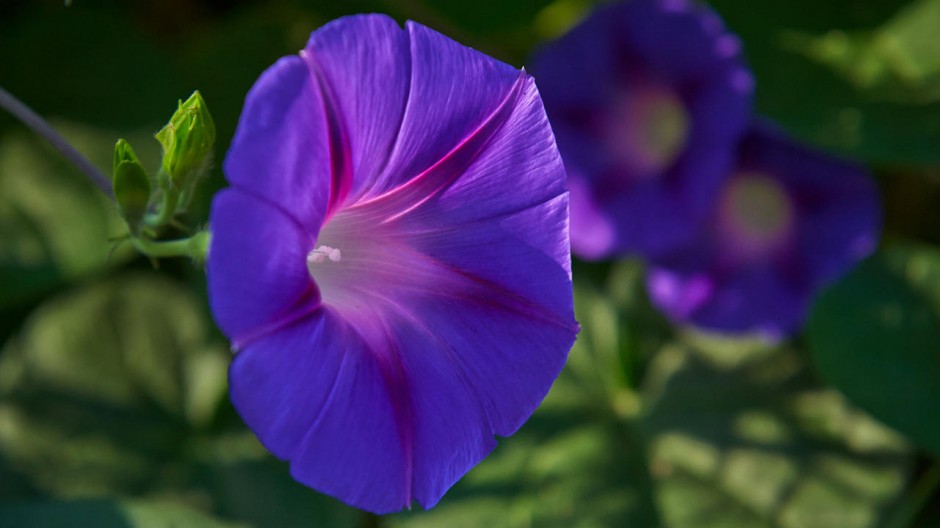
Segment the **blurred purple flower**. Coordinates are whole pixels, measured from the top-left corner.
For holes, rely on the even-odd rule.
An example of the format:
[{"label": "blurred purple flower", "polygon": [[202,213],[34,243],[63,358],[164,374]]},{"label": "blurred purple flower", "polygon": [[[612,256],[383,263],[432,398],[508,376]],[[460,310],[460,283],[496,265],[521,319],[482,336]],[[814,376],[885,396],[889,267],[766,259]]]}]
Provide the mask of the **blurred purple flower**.
[{"label": "blurred purple flower", "polygon": [[571,32],[545,47],[534,58],[530,69],[537,79],[568,171],[571,200],[571,251],[585,259],[599,259],[630,252],[654,255],[667,250],[689,237],[716,198],[730,165],[734,147],[750,118],[753,80],[741,57],[739,39],[725,32],[718,16],[705,8],[683,0],[635,0],[601,7]]},{"label": "blurred purple flower", "polygon": [[305,484],[375,513],[395,512],[417,501],[427,509],[436,504],[446,490],[496,446],[494,435],[512,435],[537,407],[563,366],[578,329],[573,314],[563,167],[535,85],[529,76],[411,21],[402,29],[388,16],[370,15],[339,19],[314,32],[301,55],[283,58],[263,74],[250,92],[224,168],[231,187],[217,194],[210,214],[213,236],[208,267],[210,301],[216,320],[238,351],[230,370],[231,399],[244,420],[273,454],[290,461],[292,475]]},{"label": "blurred purple flower", "polygon": [[647,284],[652,300],[673,320],[724,333],[757,333],[776,340],[800,329],[815,294],[871,253],[876,247],[880,232],[881,210],[876,186],[860,167],[813,151],[792,142],[768,125],[756,125],[740,145],[737,164],[704,230],[694,242],[652,263]]}]

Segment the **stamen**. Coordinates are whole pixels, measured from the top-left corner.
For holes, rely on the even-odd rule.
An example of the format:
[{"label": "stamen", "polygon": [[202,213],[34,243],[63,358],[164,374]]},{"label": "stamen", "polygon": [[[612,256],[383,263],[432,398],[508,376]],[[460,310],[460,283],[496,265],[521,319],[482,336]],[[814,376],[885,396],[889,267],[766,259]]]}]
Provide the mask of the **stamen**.
[{"label": "stamen", "polygon": [[324,245],[321,246],[309,252],[307,256],[307,264],[316,264],[325,262],[327,259],[333,262],[340,262],[342,258],[341,250]]}]

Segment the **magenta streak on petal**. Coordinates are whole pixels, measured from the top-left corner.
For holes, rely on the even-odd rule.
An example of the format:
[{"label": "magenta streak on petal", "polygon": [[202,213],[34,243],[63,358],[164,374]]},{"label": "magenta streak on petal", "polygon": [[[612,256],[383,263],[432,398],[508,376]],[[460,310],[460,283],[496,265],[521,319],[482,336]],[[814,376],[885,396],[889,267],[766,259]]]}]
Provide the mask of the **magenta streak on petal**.
[{"label": "magenta streak on petal", "polygon": [[403,455],[405,472],[404,481],[406,491],[405,504],[410,506],[413,500],[414,476],[414,421],[412,405],[409,396],[408,378],[405,373],[403,368],[400,351],[396,339],[390,330],[383,322],[382,327],[385,337],[388,354],[383,355],[378,353],[383,348],[375,347],[373,355],[377,361],[394,409],[400,442],[404,451]]},{"label": "magenta streak on petal", "polygon": [[[372,358],[378,365],[393,407],[400,441],[402,445],[405,471],[404,484],[406,490],[405,505],[409,507],[412,502],[414,458],[414,421],[409,396],[408,377],[404,371],[396,338],[388,327],[383,317],[377,313],[371,313],[368,318],[360,319],[357,324],[349,324],[349,328],[358,334],[366,348],[366,355]],[[301,450],[312,442],[308,437],[316,430],[319,423],[332,403],[335,390],[347,367],[349,355],[344,358],[330,391],[316,418],[309,424],[303,440],[299,442],[296,449]],[[382,299],[389,305],[395,304],[391,299]],[[406,313],[405,309],[398,307],[399,313]],[[340,319],[348,321],[340,312]],[[293,453],[289,458],[294,458],[299,453]],[[324,307],[327,311],[332,308]]]},{"label": "magenta streak on petal", "polygon": [[486,147],[490,141],[508,120],[515,108],[527,75],[523,71],[500,104],[483,123],[435,164],[406,183],[381,195],[350,206],[349,211],[381,218],[383,223],[389,222],[406,214],[433,197],[460,176],[463,172]]},{"label": "magenta streak on petal", "polygon": [[336,111],[335,97],[331,86],[321,71],[314,57],[312,49],[301,50],[300,54],[309,67],[314,81],[320,88],[322,95],[322,101],[329,139],[329,147],[331,174],[330,198],[324,218],[324,223],[333,215],[346,198],[352,185],[352,177],[351,170],[352,164],[348,136],[341,120]]},{"label": "magenta streak on petal", "polygon": [[246,335],[230,339],[233,350],[238,351],[257,340],[280,331],[285,328],[301,321],[317,312],[322,307],[316,285],[311,281],[309,286],[285,312],[277,317],[270,323]]},{"label": "magenta streak on petal", "polygon": [[[275,332],[300,320],[306,316],[312,314],[321,305],[320,290],[315,282],[310,281],[307,286],[291,301],[283,311],[276,316],[267,324],[245,335],[231,335],[230,339],[233,350],[240,350],[255,340]],[[233,188],[268,206],[282,214],[285,219],[294,224],[299,232],[303,233],[305,229],[303,225],[295,216],[285,209],[282,205],[237,184],[231,184]],[[311,236],[311,246],[316,236],[314,232]]]}]

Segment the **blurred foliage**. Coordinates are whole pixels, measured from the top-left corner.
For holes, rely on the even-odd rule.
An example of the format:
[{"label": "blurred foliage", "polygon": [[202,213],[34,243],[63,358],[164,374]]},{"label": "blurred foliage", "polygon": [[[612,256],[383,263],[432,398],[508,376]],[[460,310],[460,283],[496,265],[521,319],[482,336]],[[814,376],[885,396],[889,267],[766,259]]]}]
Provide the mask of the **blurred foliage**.
[{"label": "blurred foliage", "polygon": [[808,332],[811,350],[824,377],[858,404],[886,423],[907,434],[909,438],[936,454],[940,454],[940,323],[940,252],[936,248],[912,245],[892,247],[870,259],[818,301]]},{"label": "blurred foliage", "polygon": [[[639,264],[575,264],[577,317],[584,328],[566,369],[535,416],[449,492],[435,509],[374,518],[297,484],[244,427],[225,397],[228,346],[212,326],[205,300],[204,274],[185,261],[162,261],[159,273],[112,238],[125,234],[115,207],[43,143],[0,113],[0,526],[390,526],[475,526],[863,527],[940,526],[937,486],[940,296],[940,194],[939,3],[935,0],[856,0],[851,2],[714,0],[710,2],[741,38],[758,82],[758,109],[809,143],[872,164],[886,197],[887,238],[896,242],[821,297],[806,337],[778,346],[717,338],[670,327],[646,302]],[[152,138],[180,99],[199,89],[212,109],[218,139],[213,173],[189,212],[192,226],[205,222],[211,193],[225,184],[219,169],[248,88],[276,58],[300,50],[312,29],[343,14],[378,11],[421,22],[519,67],[541,41],[561,34],[591,9],[593,0],[448,1],[444,0],[108,1],[11,0],[0,5],[0,83],[54,123],[95,165],[108,169],[117,136],[133,143],[144,167],[159,166],[159,145]]]},{"label": "blurred foliage", "polygon": [[671,345],[658,354],[649,377],[646,425],[650,439],[650,468],[658,483],[658,503],[668,526],[688,528],[754,526],[794,528],[863,527],[881,526],[905,486],[912,460],[903,439],[851,406],[840,394],[819,384],[812,376],[805,357],[792,350],[755,347],[736,351],[727,346],[704,349],[686,345]]},{"label": "blurred foliage", "polygon": [[920,0],[906,6],[882,26],[873,31],[847,33],[840,30],[832,30],[818,37],[796,34],[790,36],[794,49],[803,51],[807,56],[835,69],[863,90],[877,90],[876,94],[902,102],[932,102],[940,99],[940,56],[936,52],[935,41],[940,23],[940,0]]},{"label": "blurred foliage", "polygon": [[[813,54],[812,47],[797,35],[838,35],[842,32],[875,31],[910,2],[903,0],[861,0],[846,2],[772,1],[739,2],[731,0],[715,0],[710,2],[722,16],[730,28],[741,36],[746,54],[756,76],[758,110],[776,120],[808,142],[869,162],[888,164],[936,163],[940,158],[940,101],[917,98],[886,98],[875,86],[855,85],[833,61],[820,62],[806,57]],[[905,33],[920,30],[894,20],[881,29],[881,35],[890,35],[888,42],[906,42],[909,37]],[[918,55],[936,57],[940,51],[940,41],[926,41]],[[857,55],[866,64],[883,60],[867,54],[875,47],[866,52],[856,48]],[[847,38],[846,47],[860,46],[864,40]],[[856,67],[866,67],[853,59],[846,59]],[[909,40],[918,41],[913,33]]]}]

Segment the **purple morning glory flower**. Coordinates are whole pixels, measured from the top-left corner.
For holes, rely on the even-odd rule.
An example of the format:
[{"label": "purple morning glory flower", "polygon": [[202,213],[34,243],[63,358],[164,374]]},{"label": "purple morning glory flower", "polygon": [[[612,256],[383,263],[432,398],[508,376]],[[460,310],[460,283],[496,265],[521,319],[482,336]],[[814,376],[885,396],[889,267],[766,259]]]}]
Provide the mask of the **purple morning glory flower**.
[{"label": "purple morning glory flower", "polygon": [[571,201],[571,251],[585,259],[598,259],[633,252],[655,256],[690,237],[718,194],[732,160],[733,150],[750,117],[753,80],[743,61],[738,39],[725,31],[718,15],[686,0],[634,0],[598,8],[587,20],[536,54],[531,69],[538,81],[568,172]]},{"label": "purple morning glory flower", "polygon": [[218,193],[211,210],[212,241],[208,265],[210,301],[216,320],[238,351],[230,368],[231,399],[241,416],[268,449],[289,462],[295,479],[356,506],[381,514],[410,507],[413,501],[432,508],[449,487],[496,446],[494,435],[509,436],[531,415],[562,368],[578,328],[573,318],[564,169],[532,77],[415,23],[401,27],[384,15],[341,18],[314,32],[301,55],[283,58],[265,72],[250,91],[224,168],[231,187]]},{"label": "purple morning glory flower", "polygon": [[652,263],[647,284],[652,300],[673,320],[724,333],[757,333],[776,340],[801,328],[813,297],[821,288],[843,274],[873,251],[879,238],[881,211],[877,188],[861,167],[827,156],[792,142],[769,125],[757,124],[741,143],[736,164],[707,224],[694,242]]}]

